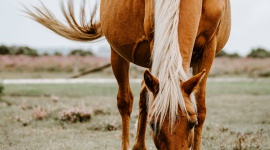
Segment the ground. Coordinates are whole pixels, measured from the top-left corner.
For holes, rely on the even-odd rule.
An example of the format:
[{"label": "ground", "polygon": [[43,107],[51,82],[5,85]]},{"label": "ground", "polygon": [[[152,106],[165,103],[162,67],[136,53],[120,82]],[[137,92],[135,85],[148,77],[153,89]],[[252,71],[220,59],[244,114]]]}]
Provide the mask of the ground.
[{"label": "ground", "polygon": [[[121,141],[121,119],[116,104],[116,100],[117,86],[115,82],[110,84],[93,84],[31,85],[4,85],[4,94],[1,98],[0,105],[0,149],[10,150],[21,149],[35,150],[38,149],[42,150],[45,149],[56,150],[63,149],[67,150],[84,149],[116,150],[120,149]],[[203,135],[203,149],[208,150],[232,149],[236,150],[251,149],[257,150],[260,149],[265,150],[270,149],[270,78],[258,81],[250,82],[209,82],[207,88],[207,117],[204,128]],[[73,123],[63,119],[63,112],[77,110],[87,114],[91,114],[91,119],[86,121]],[[131,145],[135,137],[135,131],[134,127],[138,114],[138,97],[140,85],[135,83],[131,85],[134,92],[135,98],[131,122]],[[150,136],[150,131],[148,128],[147,133],[147,145],[148,149],[155,149]]]}]

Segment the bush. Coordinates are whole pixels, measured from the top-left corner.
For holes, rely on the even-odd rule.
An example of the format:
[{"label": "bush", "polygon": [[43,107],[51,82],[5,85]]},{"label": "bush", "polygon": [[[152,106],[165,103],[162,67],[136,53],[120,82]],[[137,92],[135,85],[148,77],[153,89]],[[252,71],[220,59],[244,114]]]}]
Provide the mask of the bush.
[{"label": "bush", "polygon": [[57,51],[55,51],[53,55],[56,56],[62,56],[62,53]]},{"label": "bush", "polygon": [[15,51],[15,55],[23,55],[34,56],[38,56],[38,55],[37,51],[31,48],[27,47],[18,47],[16,53]]},{"label": "bush", "polygon": [[86,51],[79,49],[74,49],[76,50],[72,50],[69,54],[69,55],[73,55],[86,56],[91,56],[94,54],[90,51]]},{"label": "bush", "polygon": [[240,55],[237,53],[232,53],[234,54],[229,54],[228,57],[231,58],[240,58]]},{"label": "bush", "polygon": [[7,46],[1,45],[0,48],[0,54],[2,55],[6,55],[10,53],[9,48]]},{"label": "bush", "polygon": [[238,53],[235,53],[231,54],[227,53],[223,50],[217,54],[216,57],[222,57],[235,58],[239,58],[240,57]]},{"label": "bush", "polygon": [[47,111],[42,108],[38,106],[37,108],[33,109],[33,115],[34,119],[38,120],[42,120],[48,118],[48,116],[49,116]]},{"label": "bush", "polygon": [[[3,94],[4,88],[3,84],[0,83],[0,96]],[[0,97],[1,98],[1,97]]]},{"label": "bush", "polygon": [[219,52],[216,56],[217,57],[226,57],[228,54],[223,50]]},{"label": "bush", "polygon": [[8,47],[4,45],[1,45],[0,48],[0,54],[5,55],[23,55],[34,56],[38,56],[38,52],[36,50],[25,46],[19,47],[14,46]]},{"label": "bush", "polygon": [[80,105],[80,106],[67,109],[61,112],[60,116],[60,120],[63,121],[69,122],[71,123],[82,122],[86,122],[90,120],[92,116],[92,111],[87,110],[85,105],[83,104]]},{"label": "bush", "polygon": [[18,51],[18,47],[14,46],[8,47],[9,49],[9,55],[16,55],[17,51]]},{"label": "bush", "polygon": [[41,55],[44,56],[49,56],[50,54],[46,52],[45,52]]},{"label": "bush", "polygon": [[258,75],[260,77],[270,77],[270,70],[266,70],[259,72]]},{"label": "bush", "polygon": [[248,57],[257,58],[265,58],[270,57],[270,52],[262,48],[256,48],[258,49],[253,49],[249,55],[248,56]]}]

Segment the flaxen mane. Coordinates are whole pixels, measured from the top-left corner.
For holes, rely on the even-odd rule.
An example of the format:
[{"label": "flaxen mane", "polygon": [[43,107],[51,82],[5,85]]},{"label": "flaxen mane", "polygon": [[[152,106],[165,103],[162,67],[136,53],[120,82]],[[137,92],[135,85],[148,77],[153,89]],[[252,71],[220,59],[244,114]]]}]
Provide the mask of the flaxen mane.
[{"label": "flaxen mane", "polygon": [[[180,0],[165,0],[167,1],[155,0],[155,15],[154,46],[152,56],[152,73],[159,81],[159,92],[156,98],[151,105],[153,110],[149,117],[155,117],[155,121],[157,124],[157,119],[160,119],[160,128],[168,112],[170,123],[171,130],[176,119],[178,112],[179,106],[183,112],[186,112],[186,108],[183,96],[180,87],[180,81],[187,81],[188,77],[184,70],[182,66],[182,57],[180,53],[180,48],[178,40],[178,30],[180,6]],[[192,101],[195,107],[195,102],[194,97]]]}]

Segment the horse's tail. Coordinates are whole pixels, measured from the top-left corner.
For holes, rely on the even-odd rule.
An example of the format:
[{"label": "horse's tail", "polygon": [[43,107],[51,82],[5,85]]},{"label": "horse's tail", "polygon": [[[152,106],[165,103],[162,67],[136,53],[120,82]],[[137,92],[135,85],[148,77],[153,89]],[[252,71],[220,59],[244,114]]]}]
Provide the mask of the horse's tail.
[{"label": "horse's tail", "polygon": [[80,15],[80,25],[78,22],[75,18],[74,8],[73,1],[69,0],[68,4],[68,8],[67,9],[62,1],[61,5],[61,9],[67,23],[68,24],[65,24],[58,20],[56,18],[50,10],[43,4],[42,3],[43,7],[41,8],[34,7],[35,11],[31,11],[31,10],[25,7],[26,9],[25,13],[26,12],[29,16],[30,18],[46,27],[59,35],[71,40],[75,41],[79,41],[83,42],[96,40],[97,39],[103,36],[103,33],[101,29],[101,25],[100,22],[95,22],[93,21],[97,13],[97,4],[91,14],[90,19],[91,20],[86,20],[85,9],[85,0],[83,2],[81,6]]}]

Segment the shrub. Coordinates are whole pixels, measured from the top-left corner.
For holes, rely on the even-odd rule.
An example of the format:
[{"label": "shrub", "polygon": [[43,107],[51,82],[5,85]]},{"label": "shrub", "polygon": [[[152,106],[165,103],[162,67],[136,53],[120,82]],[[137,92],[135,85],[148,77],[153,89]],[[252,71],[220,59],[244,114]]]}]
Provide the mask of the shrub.
[{"label": "shrub", "polygon": [[235,53],[231,54],[227,53],[223,50],[217,54],[216,57],[222,57],[235,58],[239,58],[240,57],[238,53]]},{"label": "shrub", "polygon": [[10,53],[9,48],[7,46],[1,45],[0,46],[0,54],[2,55],[6,55]]},{"label": "shrub", "polygon": [[3,94],[4,88],[3,84],[0,83],[0,96]]},{"label": "shrub", "polygon": [[40,107],[38,107],[33,110],[33,115],[34,119],[38,120],[42,120],[48,118],[48,114],[47,111],[46,111],[42,108]]},{"label": "shrub", "polygon": [[57,51],[55,51],[53,55],[56,56],[62,56],[62,53]]},{"label": "shrub", "polygon": [[258,75],[260,77],[270,77],[270,70],[266,70],[259,72]]},{"label": "shrub", "polygon": [[50,54],[46,52],[45,52],[41,55],[45,56],[49,56]]},{"label": "shrub", "polygon": [[38,56],[38,52],[35,50],[31,48],[27,47],[18,47],[15,53],[15,55],[23,55],[34,56]]},{"label": "shrub", "polygon": [[88,111],[84,105],[82,105],[78,107],[72,107],[74,108],[67,109],[61,112],[60,117],[61,120],[64,121],[72,123],[81,122],[85,122],[90,120],[92,116],[92,111]]},{"label": "shrub", "polygon": [[87,130],[102,131],[114,131],[120,129],[121,129],[121,124],[117,123],[119,122],[113,121],[106,121],[104,124],[103,122],[99,124],[94,124],[86,129],[89,129]]},{"label": "shrub", "polygon": [[219,52],[216,56],[217,57],[226,57],[228,54],[223,50]]},{"label": "shrub", "polygon": [[253,49],[250,53],[249,55],[248,53],[248,57],[257,58],[265,58],[270,57],[270,52],[262,48],[256,48],[258,49]]},{"label": "shrub", "polygon": [[228,57],[231,58],[240,58],[240,55],[237,53],[232,53],[234,54],[229,54]]},{"label": "shrub", "polygon": [[5,55],[23,55],[34,56],[38,56],[38,52],[36,50],[25,46],[19,47],[14,46],[8,47],[4,45],[1,45],[0,48],[0,54]]},{"label": "shrub", "polygon": [[93,56],[93,53],[90,51],[86,51],[79,49],[74,49],[76,50],[72,50],[69,54],[69,55],[73,55],[86,56]]},{"label": "shrub", "polygon": [[14,46],[10,46],[12,47],[9,47],[9,55],[16,55],[17,51],[18,51],[18,47]]}]

